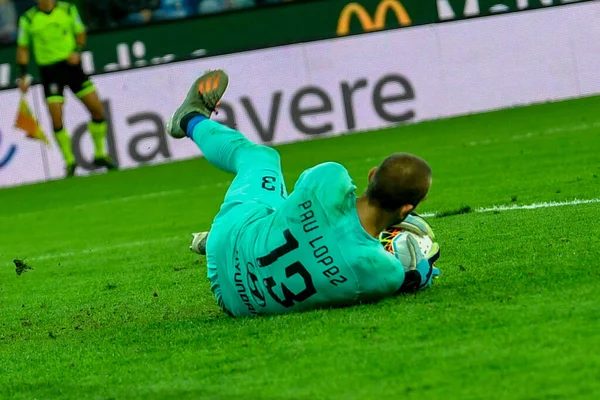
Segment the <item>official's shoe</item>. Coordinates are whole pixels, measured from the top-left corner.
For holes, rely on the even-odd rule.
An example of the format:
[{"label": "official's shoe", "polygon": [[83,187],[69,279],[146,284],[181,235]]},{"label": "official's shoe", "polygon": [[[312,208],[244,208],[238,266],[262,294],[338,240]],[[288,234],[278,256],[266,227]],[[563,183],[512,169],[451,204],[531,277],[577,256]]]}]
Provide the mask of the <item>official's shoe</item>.
[{"label": "official's shoe", "polygon": [[98,157],[94,159],[94,166],[97,168],[106,168],[110,171],[118,170],[118,164],[109,156],[106,156],[102,157]]},{"label": "official's shoe", "polygon": [[206,255],[206,245],[209,232],[202,232],[198,233],[194,233],[192,234],[193,238],[192,243],[190,247],[190,250],[198,254],[202,255]]},{"label": "official's shoe", "polygon": [[221,70],[214,70],[206,73],[195,81],[182,105],[178,108],[170,119],[167,124],[167,130],[170,135],[175,138],[184,138],[186,135],[180,125],[183,118],[191,112],[197,112],[208,118],[211,116],[227,88],[229,79],[227,74]]},{"label": "official's shoe", "polygon": [[66,166],[66,178],[71,178],[75,176],[75,172],[77,167],[78,166],[74,163]]}]

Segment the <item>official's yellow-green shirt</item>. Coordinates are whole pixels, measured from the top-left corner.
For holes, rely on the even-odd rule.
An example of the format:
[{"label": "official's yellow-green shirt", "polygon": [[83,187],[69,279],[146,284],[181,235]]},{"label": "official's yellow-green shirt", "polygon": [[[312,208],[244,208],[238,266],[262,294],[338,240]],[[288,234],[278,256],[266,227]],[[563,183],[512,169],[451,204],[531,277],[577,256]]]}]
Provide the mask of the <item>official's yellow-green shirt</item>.
[{"label": "official's yellow-green shirt", "polygon": [[19,22],[19,32],[17,41],[19,46],[28,47],[33,44],[33,51],[36,62],[40,66],[45,66],[66,60],[69,56],[76,48],[76,35],[85,31],[85,27],[81,19],[77,9],[73,4],[58,1],[55,7],[49,14],[41,11],[36,7],[31,8],[20,17]]}]

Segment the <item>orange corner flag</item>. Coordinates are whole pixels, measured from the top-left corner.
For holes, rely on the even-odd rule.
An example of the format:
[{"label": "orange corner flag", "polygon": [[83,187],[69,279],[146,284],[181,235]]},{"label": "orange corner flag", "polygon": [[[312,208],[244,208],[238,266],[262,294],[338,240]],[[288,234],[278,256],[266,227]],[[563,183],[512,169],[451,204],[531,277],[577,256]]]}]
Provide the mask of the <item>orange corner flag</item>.
[{"label": "orange corner flag", "polygon": [[29,106],[24,96],[22,96],[20,102],[16,120],[15,127],[21,129],[26,132],[27,139],[28,138],[36,140],[40,140],[49,146],[50,143],[46,136],[44,132],[39,125],[35,117],[31,111]]}]

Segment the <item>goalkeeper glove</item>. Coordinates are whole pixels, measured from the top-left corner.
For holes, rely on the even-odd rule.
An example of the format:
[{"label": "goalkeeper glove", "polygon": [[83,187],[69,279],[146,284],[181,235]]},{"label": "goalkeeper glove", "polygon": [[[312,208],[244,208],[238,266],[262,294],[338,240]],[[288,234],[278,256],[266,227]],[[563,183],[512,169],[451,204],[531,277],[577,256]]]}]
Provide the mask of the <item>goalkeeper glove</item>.
[{"label": "goalkeeper glove", "polygon": [[[424,256],[429,262],[431,266],[436,262],[440,255],[440,246],[435,240],[435,235],[429,223],[423,218],[415,213],[410,213],[404,221],[398,224],[394,225],[394,227],[413,233],[420,237],[429,236],[433,243],[431,248],[428,253]],[[415,261],[413,257],[413,265],[411,265],[411,269],[415,269],[414,265]],[[418,249],[419,245],[415,248]]]},{"label": "goalkeeper glove", "polygon": [[431,286],[433,278],[441,275],[440,270],[432,265],[439,258],[440,250],[436,242],[427,256],[423,256],[419,247],[418,243],[415,238],[408,235],[407,244],[411,257],[411,265],[410,270],[406,272],[404,282],[399,291],[403,293],[413,292],[427,288]]}]

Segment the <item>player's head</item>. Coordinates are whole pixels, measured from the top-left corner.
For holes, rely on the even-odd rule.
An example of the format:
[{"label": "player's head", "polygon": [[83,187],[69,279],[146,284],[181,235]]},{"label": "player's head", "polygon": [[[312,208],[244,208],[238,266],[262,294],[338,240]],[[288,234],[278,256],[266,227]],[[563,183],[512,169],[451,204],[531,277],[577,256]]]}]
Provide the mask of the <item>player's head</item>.
[{"label": "player's head", "polygon": [[56,0],[37,0],[39,7],[42,11],[49,11],[53,9],[56,3]]},{"label": "player's head", "polygon": [[391,215],[392,220],[390,224],[400,223],[411,212],[415,209],[426,196],[430,188],[432,180],[432,172],[428,163],[419,157],[406,153],[394,153],[388,157],[377,167],[372,169],[369,174],[369,183],[365,194],[370,204]]}]

